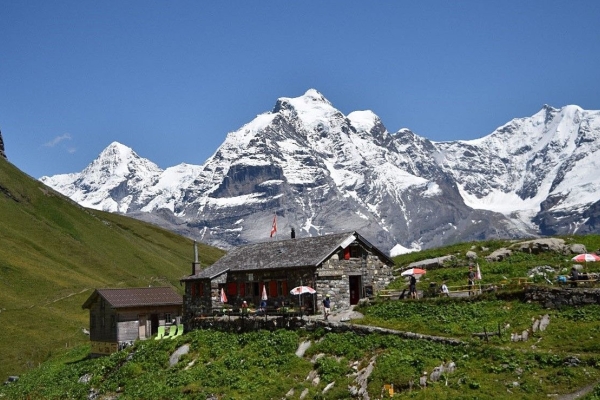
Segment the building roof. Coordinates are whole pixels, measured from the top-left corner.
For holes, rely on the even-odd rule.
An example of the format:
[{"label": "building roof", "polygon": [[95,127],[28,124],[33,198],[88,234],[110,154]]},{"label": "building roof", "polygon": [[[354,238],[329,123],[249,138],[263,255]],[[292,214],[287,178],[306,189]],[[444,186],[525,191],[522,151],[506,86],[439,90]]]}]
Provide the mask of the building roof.
[{"label": "building roof", "polygon": [[92,303],[96,300],[98,296],[103,298],[114,308],[125,308],[143,306],[181,305],[183,305],[183,300],[182,296],[178,294],[170,287],[143,287],[141,288],[125,288],[109,289],[111,288],[96,289],[81,307],[84,308],[90,308]]},{"label": "building roof", "polygon": [[392,266],[393,261],[356,232],[346,232],[342,233],[312,237],[283,240],[271,240],[267,242],[256,243],[238,247],[233,249],[211,266],[194,275],[183,278],[182,281],[200,279],[211,279],[228,271],[248,271],[272,269],[307,267],[317,267],[331,255],[355,241],[359,241],[362,245],[380,256]]}]

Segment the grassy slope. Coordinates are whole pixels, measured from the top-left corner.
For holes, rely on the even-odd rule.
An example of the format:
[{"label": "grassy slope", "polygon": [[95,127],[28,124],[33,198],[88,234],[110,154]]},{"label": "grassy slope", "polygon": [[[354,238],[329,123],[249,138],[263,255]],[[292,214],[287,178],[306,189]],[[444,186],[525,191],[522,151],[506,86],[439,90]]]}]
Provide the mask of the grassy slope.
[{"label": "grassy slope", "polygon": [[[4,160],[0,161],[0,380],[11,374],[18,374],[52,355],[58,349],[85,343],[89,338],[82,333],[82,327],[88,327],[88,312],[80,307],[94,289],[99,287],[172,286],[181,293],[179,278],[190,273],[193,250],[191,240],[142,222],[121,216],[82,208],[19,170]],[[211,264],[224,253],[220,250],[200,245],[200,253],[202,265]]]},{"label": "grassy slope", "polygon": [[[348,398],[348,386],[354,384],[349,374],[354,360],[362,369],[374,356],[378,358],[368,384],[370,396],[379,397],[384,384],[394,384],[398,398],[483,399],[502,398],[543,399],[561,393],[571,393],[600,379],[600,306],[564,307],[559,310],[545,310],[537,303],[523,303],[513,297],[516,288],[510,288],[496,296],[492,294],[474,299],[454,299],[440,298],[400,301],[379,301],[360,309],[366,318],[355,323],[365,323],[421,333],[461,338],[465,345],[453,346],[419,340],[406,340],[391,336],[343,334],[328,333],[321,328],[314,332],[291,331],[261,332],[242,334],[194,330],[173,341],[138,341],[134,347],[105,358],[89,360],[87,346],[76,347],[66,355],[58,354],[31,373],[23,374],[18,383],[0,388],[0,394],[10,398],[84,398],[92,389],[109,396],[118,392],[122,399],[155,398],[184,399],[209,397],[214,394],[223,399],[276,398],[284,398],[290,389],[295,390],[294,399],[306,390],[310,398]],[[396,261],[401,265],[437,255],[460,254],[452,265],[427,273],[430,281],[438,281],[442,277],[458,283],[464,279],[466,261],[463,254],[473,246],[490,248],[479,252],[480,258],[503,243],[486,242],[462,244],[399,257]],[[523,277],[530,268],[541,265],[567,265],[569,256],[551,254],[529,255],[516,254],[509,260],[490,264],[480,259],[485,283],[502,281],[503,275]],[[422,390],[417,384],[421,373],[450,360],[456,363],[456,371]],[[531,326],[533,319],[546,313],[550,314],[551,323],[546,331],[534,333],[529,342],[511,342],[510,333],[519,332]],[[485,328],[490,332],[510,324],[501,337],[491,337],[489,344],[470,335]],[[190,344],[190,352],[174,367],[169,367],[169,357],[183,343]],[[585,237],[569,238],[594,250],[600,243],[600,235],[590,235]],[[294,355],[298,343],[311,339],[313,344],[302,359]],[[316,384],[306,379],[314,368],[322,379]],[[80,383],[79,378],[85,375],[92,377],[89,383]],[[326,394],[322,391],[332,382],[336,383]],[[416,382],[413,390],[409,386],[410,381]],[[428,280],[419,284],[428,287]]]}]

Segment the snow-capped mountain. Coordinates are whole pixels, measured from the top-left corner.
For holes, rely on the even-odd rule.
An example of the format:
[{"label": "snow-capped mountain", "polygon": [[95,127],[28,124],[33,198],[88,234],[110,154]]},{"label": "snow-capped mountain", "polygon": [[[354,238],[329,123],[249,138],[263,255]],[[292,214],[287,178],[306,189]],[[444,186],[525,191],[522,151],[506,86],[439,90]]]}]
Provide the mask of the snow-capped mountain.
[{"label": "snow-capped mountain", "polygon": [[516,237],[550,233],[599,232],[600,184],[592,178],[598,169],[597,152],[600,142],[600,112],[568,106],[559,110],[546,106],[532,117],[516,119],[479,140],[434,143],[404,128],[391,134],[372,111],[356,111],[345,116],[317,91],[312,89],[298,98],[280,98],[272,111],[262,114],[227,137],[214,154],[201,166],[183,164],[163,170],[120,143],[113,143],[81,173],[40,178],[43,182],[88,207],[123,213],[161,225],[178,232],[221,247],[268,239],[273,216],[276,212],[279,234],[287,238],[290,227],[294,227],[298,236],[357,230],[381,248],[395,254],[403,251],[491,237]]}]

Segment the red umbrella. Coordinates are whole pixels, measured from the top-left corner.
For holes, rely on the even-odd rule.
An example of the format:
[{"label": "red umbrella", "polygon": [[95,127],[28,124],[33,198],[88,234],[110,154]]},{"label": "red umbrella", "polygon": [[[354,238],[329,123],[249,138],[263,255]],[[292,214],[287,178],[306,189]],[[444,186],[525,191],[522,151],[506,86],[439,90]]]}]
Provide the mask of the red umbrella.
[{"label": "red umbrella", "polygon": [[294,295],[298,295],[299,306],[300,305],[302,305],[300,295],[305,293],[314,294],[316,293],[316,290],[311,287],[307,286],[299,286],[290,290],[290,294]]},{"label": "red umbrella", "polygon": [[418,268],[411,268],[407,270],[406,270],[401,273],[401,276],[418,275],[422,275],[426,273],[426,270]]},{"label": "red umbrella", "polygon": [[572,258],[571,260],[579,263],[590,262],[596,262],[600,261],[600,256],[599,256],[595,254],[583,253],[585,254],[580,254]]},{"label": "red umbrella", "polygon": [[316,293],[316,290],[308,286],[300,286],[293,288],[290,292],[290,294],[295,295],[299,295],[304,293],[308,293],[312,294]]},{"label": "red umbrella", "polygon": [[221,290],[220,299],[222,303],[227,303],[228,300],[224,290],[223,287]]}]

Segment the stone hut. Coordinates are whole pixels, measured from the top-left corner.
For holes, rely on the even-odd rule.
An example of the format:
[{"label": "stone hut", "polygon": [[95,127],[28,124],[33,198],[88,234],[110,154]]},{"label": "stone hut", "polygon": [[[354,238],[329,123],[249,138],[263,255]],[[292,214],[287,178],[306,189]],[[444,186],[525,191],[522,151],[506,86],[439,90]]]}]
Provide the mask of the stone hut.
[{"label": "stone hut", "polygon": [[[347,308],[388,285],[393,278],[393,261],[356,232],[347,232],[322,236],[283,240],[274,240],[237,247],[206,269],[200,270],[197,260],[192,264],[192,274],[180,280],[185,286],[183,318],[185,322],[202,315],[210,315],[214,309],[224,307],[220,297],[221,289],[226,293],[227,303],[235,309],[244,301],[257,307],[266,292],[268,307],[277,307],[283,303],[304,306],[308,313],[319,313],[321,301],[325,296],[330,296],[334,310]],[[304,285],[314,288],[317,294],[290,295],[291,288]]]},{"label": "stone hut", "polygon": [[159,326],[169,327],[174,326],[173,322],[181,319],[183,297],[169,287],[143,287],[139,288],[113,288],[96,289],[81,307],[90,310],[90,328],[91,356],[107,355],[117,351],[136,340],[149,338],[158,331]]}]

